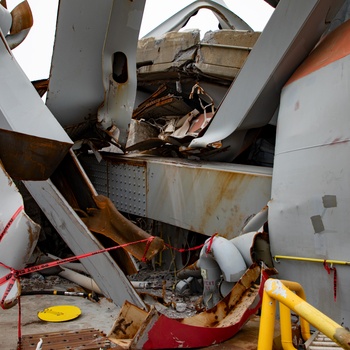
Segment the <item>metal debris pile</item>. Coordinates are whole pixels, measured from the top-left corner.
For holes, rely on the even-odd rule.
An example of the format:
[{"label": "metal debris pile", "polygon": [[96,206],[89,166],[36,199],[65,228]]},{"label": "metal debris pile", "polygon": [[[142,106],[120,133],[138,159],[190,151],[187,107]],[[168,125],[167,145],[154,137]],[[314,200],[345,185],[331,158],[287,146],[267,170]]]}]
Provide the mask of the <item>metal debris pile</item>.
[{"label": "metal debris pile", "polygon": [[[199,281],[193,284],[182,283],[181,288],[177,287],[179,279],[173,271],[169,270],[156,269],[148,264],[142,264],[140,270],[135,274],[128,276],[129,280],[147,305],[152,305],[161,313],[171,318],[182,318],[192,316],[203,309],[202,298],[202,288]],[[96,293],[96,286],[91,290],[85,286],[79,285],[79,280],[73,281],[59,275],[65,269],[64,264],[63,266],[32,273],[21,277],[20,281],[21,285],[21,295],[42,294],[53,294],[58,295],[65,292],[73,296],[89,297],[94,301],[98,301],[99,297],[102,297],[102,292]],[[90,278],[88,274],[81,271],[83,267],[79,266],[79,275]],[[44,260],[49,259],[44,256]],[[82,264],[76,263],[77,266]]]},{"label": "metal debris pile", "polygon": [[203,135],[212,119],[224,92],[236,77],[261,33],[244,30],[226,30],[208,31],[201,40],[199,30],[190,30],[181,32],[169,32],[159,38],[149,37],[138,40],[137,61],[138,99],[142,99],[142,92],[146,93],[147,98],[142,101],[133,112],[124,152],[145,152],[163,156],[191,158],[202,158],[221,151],[219,145],[212,145],[207,149],[200,150],[188,149],[189,144],[192,140]]},{"label": "metal debris pile", "polygon": [[177,286],[179,279],[173,271],[167,270],[154,269],[146,265],[139,270],[137,274],[129,276],[130,281],[136,286],[139,293],[147,305],[154,305],[159,312],[171,318],[178,318],[191,317],[203,309],[202,298],[202,291],[201,286],[194,288],[190,284],[180,290]]},{"label": "metal debris pile", "polygon": [[186,98],[186,95],[173,90],[169,85],[163,84],[148,98],[134,110],[133,117],[130,124],[128,140],[126,146],[126,151],[130,152],[135,151],[145,151],[155,149],[167,150],[180,157],[182,153],[186,155],[188,144],[195,138],[202,135],[212,118],[215,112],[214,101],[197,82],[192,88],[190,93]]}]

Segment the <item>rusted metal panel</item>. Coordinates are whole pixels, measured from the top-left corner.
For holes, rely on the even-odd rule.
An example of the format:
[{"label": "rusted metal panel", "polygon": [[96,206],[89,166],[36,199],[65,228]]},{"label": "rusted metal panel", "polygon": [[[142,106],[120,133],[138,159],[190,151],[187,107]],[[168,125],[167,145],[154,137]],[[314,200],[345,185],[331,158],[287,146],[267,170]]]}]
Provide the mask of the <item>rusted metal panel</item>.
[{"label": "rusted metal panel", "polygon": [[33,18],[31,10],[29,4],[27,0],[20,2],[11,12],[12,22],[11,29],[9,35],[6,36],[6,39],[11,49],[16,48],[25,39],[33,25]]},{"label": "rusted metal panel", "polygon": [[[119,314],[117,319],[114,323],[112,328],[109,334],[108,333],[108,338],[113,341],[119,343],[119,345],[125,345],[129,346],[132,339],[148,316],[148,312],[145,311],[128,302],[125,302]],[[132,322],[129,321],[132,320]]]},{"label": "rusted metal panel", "polygon": [[159,131],[151,125],[142,121],[132,119],[130,122],[127,142],[126,145],[126,150],[131,151],[135,150],[142,151],[143,149],[147,150],[151,149],[155,147],[159,147],[164,142],[158,138]]},{"label": "rusted metal panel", "polygon": [[0,129],[0,157],[11,177],[15,179],[26,180],[43,180],[49,178],[71,146],[71,144],[66,142],[60,142],[56,140],[44,138],[2,129]]},{"label": "rusted metal panel", "polygon": [[[154,255],[164,249],[164,243],[159,237],[155,237],[152,242],[146,243],[147,239],[152,238],[149,234],[133,223],[121,214],[116,208],[108,197],[98,194],[80,164],[77,158],[71,150],[69,157],[65,158],[51,178],[53,182],[72,208],[80,215],[81,219],[92,232],[100,234],[97,237],[103,245],[111,246],[116,243],[121,244],[126,244],[126,248],[111,252],[121,268],[127,274],[131,274],[136,273],[135,267],[128,254],[125,254],[124,249],[139,260],[145,259],[150,261]],[[141,240],[145,241],[138,244],[131,244]],[[108,239],[102,239],[102,235]]]},{"label": "rusted metal panel", "polygon": [[245,222],[250,216],[259,212],[270,199],[271,187],[271,169],[239,165],[184,161],[163,161],[158,159],[147,161],[147,182],[148,186],[147,207],[147,217],[207,235],[211,235],[217,232],[229,239],[238,235]]},{"label": "rusted metal panel", "polygon": [[77,330],[70,330],[59,332],[52,332],[37,334],[30,334],[24,335],[21,339],[21,345],[20,349],[27,350],[36,350],[40,339],[43,339],[41,350],[58,350],[62,349],[71,350],[81,349],[90,350],[111,349],[111,343],[100,331],[93,329],[81,329]]},{"label": "rusted metal panel", "polygon": [[[82,162],[88,174],[99,193],[109,196],[119,210],[129,213],[139,215],[210,236],[216,232],[229,239],[238,235],[249,217],[259,212],[271,198],[272,169],[260,167],[232,164],[201,162],[151,157],[126,157],[120,156],[107,159],[98,164],[93,157],[84,158]],[[125,169],[136,168],[141,176],[137,177],[131,171],[130,175]],[[138,203],[145,208],[144,212],[138,209]],[[123,203],[124,196],[129,205]],[[122,188],[126,185],[125,195]]]}]

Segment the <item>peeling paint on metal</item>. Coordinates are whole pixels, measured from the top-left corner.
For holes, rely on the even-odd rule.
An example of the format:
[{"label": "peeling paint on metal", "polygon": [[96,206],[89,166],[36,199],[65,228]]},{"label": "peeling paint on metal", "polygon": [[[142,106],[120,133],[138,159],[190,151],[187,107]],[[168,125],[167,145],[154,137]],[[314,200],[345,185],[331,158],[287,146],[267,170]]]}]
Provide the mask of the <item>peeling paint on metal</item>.
[{"label": "peeling paint on metal", "polygon": [[275,295],[279,295],[284,298],[286,298],[286,291],[284,286],[282,282],[278,280],[277,280],[270,279],[265,282],[265,287],[266,292],[271,293]]}]

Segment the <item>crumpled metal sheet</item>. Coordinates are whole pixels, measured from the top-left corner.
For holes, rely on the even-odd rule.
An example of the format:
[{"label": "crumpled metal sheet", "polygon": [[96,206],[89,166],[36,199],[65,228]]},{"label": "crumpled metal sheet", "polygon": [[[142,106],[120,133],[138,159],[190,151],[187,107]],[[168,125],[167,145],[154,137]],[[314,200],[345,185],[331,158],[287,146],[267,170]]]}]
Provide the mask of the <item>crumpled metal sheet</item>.
[{"label": "crumpled metal sheet", "polygon": [[[129,129],[129,134],[127,144],[127,151],[132,151],[136,150],[141,151],[161,147],[168,144],[176,146],[180,151],[182,146],[187,146],[192,139],[201,135],[208,125],[213,117],[215,112],[214,103],[211,97],[198,84],[194,84],[192,88],[191,93],[187,96],[174,92],[163,84],[147,99],[143,102],[135,109]],[[206,95],[208,102],[200,98],[199,95]]]},{"label": "crumpled metal sheet", "polygon": [[185,102],[182,96],[178,94],[176,95],[164,85],[161,85],[158,90],[136,108],[133,113],[133,119],[142,119],[147,120],[151,119],[155,120],[155,119],[170,115],[173,116],[182,116],[191,111],[191,107]]},{"label": "crumpled metal sheet", "polygon": [[[125,303],[108,337],[111,341],[130,349],[158,349],[183,348],[198,348],[220,343],[234,336],[248,320],[249,318],[257,312],[261,304],[264,282],[270,273],[275,274],[274,269],[261,270],[259,266],[253,265],[246,272],[233,288],[230,294],[217,305],[213,308],[198,314],[192,317],[181,319],[173,319],[161,314],[153,307],[148,314],[129,303]],[[259,287],[255,286],[255,282],[259,277],[261,272],[261,282]]]}]

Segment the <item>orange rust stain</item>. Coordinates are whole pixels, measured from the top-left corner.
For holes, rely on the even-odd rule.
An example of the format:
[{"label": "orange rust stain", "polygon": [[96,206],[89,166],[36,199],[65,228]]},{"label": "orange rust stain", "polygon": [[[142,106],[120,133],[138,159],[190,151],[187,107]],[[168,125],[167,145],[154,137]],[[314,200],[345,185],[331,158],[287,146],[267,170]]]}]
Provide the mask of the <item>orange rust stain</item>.
[{"label": "orange rust stain", "polygon": [[105,161],[112,165],[122,165],[120,164],[131,166],[135,166],[147,168],[147,162],[143,160],[133,159],[132,159],[125,157],[125,158],[118,156],[108,155],[104,155],[103,158]]},{"label": "orange rust stain", "polygon": [[[222,173],[217,177],[217,181],[213,184],[214,188],[210,193],[210,197],[206,202],[207,204],[204,209],[201,224],[201,232],[204,232],[208,220],[211,220],[213,214],[222,201],[237,201],[251,184],[252,176],[246,174],[230,173]],[[239,205],[235,204],[226,209],[231,212],[230,215],[231,219],[226,224],[226,228],[225,232],[218,232],[222,236],[229,236],[232,232],[237,231],[239,225],[241,225],[244,221],[245,217],[241,211]],[[222,226],[218,222],[218,227]]]},{"label": "orange rust stain", "polygon": [[32,27],[33,25],[33,18],[31,10],[29,5],[28,2],[24,1],[15,7],[11,13],[12,17],[12,24],[10,34],[17,34],[23,30],[24,29],[28,29]]},{"label": "orange rust stain", "polygon": [[[28,242],[28,246],[27,246],[24,258],[25,261],[29,260],[30,257],[33,249],[36,244],[39,237],[40,230],[40,226],[36,224],[26,215],[27,223]],[[37,226],[33,226],[30,222],[34,223]]]},{"label": "orange rust stain", "polygon": [[[43,138],[12,131],[1,129],[0,132],[0,157],[5,168],[8,173],[12,178],[22,180],[45,180],[50,177],[57,166],[62,160],[71,147],[70,143],[61,142],[56,140]],[[22,161],[13,161],[18,159]],[[11,148],[7,146],[11,144]]]},{"label": "orange rust stain", "polygon": [[300,66],[288,81],[286,85],[290,84],[295,81],[316,71],[325,66],[346,56],[350,54],[350,41],[348,40],[350,33],[350,21],[347,21],[334,31],[325,37],[311,53],[308,57]]}]

